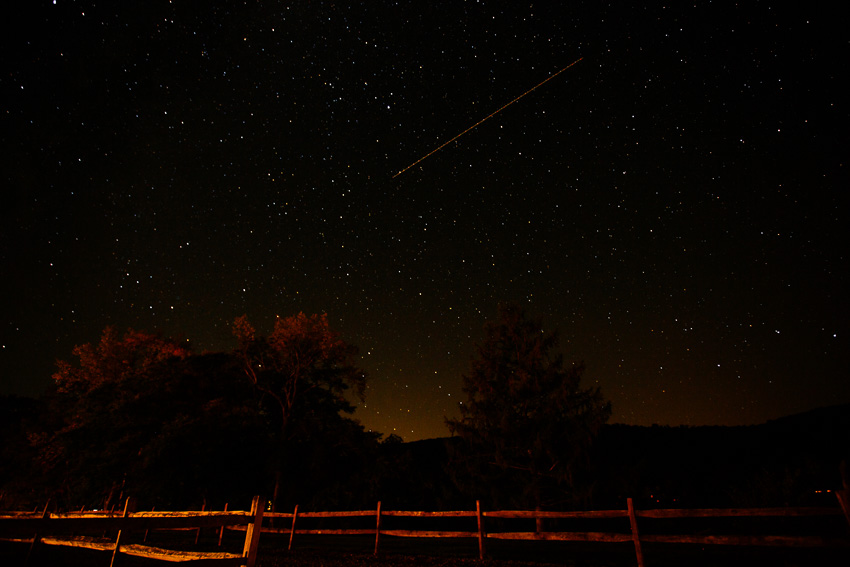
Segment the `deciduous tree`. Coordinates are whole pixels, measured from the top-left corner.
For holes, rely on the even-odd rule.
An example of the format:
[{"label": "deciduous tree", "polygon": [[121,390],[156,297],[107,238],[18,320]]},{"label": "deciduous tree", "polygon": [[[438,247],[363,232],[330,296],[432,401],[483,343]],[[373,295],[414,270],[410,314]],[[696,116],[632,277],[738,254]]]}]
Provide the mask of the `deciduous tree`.
[{"label": "deciduous tree", "polygon": [[267,336],[258,335],[245,315],[234,320],[233,331],[239,342],[236,353],[242,362],[243,372],[259,392],[271,401],[276,413],[270,418],[277,432],[277,459],[274,492],[272,502],[276,506],[283,474],[285,448],[293,430],[291,423],[297,403],[301,400],[319,401],[326,408],[329,403],[339,412],[352,412],[354,408],[344,396],[350,390],[362,398],[366,380],[364,372],[354,365],[355,348],[342,340],[336,332],[330,329],[326,315],[299,315],[276,319],[273,331]]},{"label": "deciduous tree", "polygon": [[[108,505],[118,498],[126,480],[140,464],[143,448],[162,426],[164,406],[151,400],[163,394],[163,369],[172,361],[185,359],[190,353],[188,348],[158,335],[129,330],[121,337],[112,327],[106,327],[98,344],[84,344],[73,349],[76,362],[58,361],[58,371],[53,375],[57,393],[51,402],[62,424],[49,428],[33,436],[33,442],[38,448],[38,459],[44,472],[61,491],[69,504]],[[96,496],[101,502],[91,501]]]}]

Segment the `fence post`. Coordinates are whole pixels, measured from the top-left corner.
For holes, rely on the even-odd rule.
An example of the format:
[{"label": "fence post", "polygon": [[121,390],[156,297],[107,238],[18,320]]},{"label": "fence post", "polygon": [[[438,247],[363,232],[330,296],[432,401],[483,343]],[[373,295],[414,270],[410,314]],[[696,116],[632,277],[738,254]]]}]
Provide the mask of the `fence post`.
[{"label": "fence post", "polygon": [[[226,526],[222,525],[219,531],[218,546],[221,547],[225,527]],[[228,503],[225,503],[223,512],[224,511],[225,513],[228,509]]]},{"label": "fence post", "polygon": [[[201,529],[199,526],[196,530],[195,539],[195,545],[197,545],[199,541],[200,531],[201,533]],[[206,504],[206,500],[203,501],[201,512],[205,511]]]},{"label": "fence post", "polygon": [[850,528],[850,489],[845,488],[841,490],[836,490],[835,493],[843,512],[849,528]]},{"label": "fence post", "polygon": [[636,519],[633,502],[632,498],[627,498],[627,505],[632,534],[632,539],[634,543],[638,567],[644,567],[644,561],[642,551]]},{"label": "fence post", "polygon": [[243,551],[243,556],[246,560],[245,567],[255,567],[258,553],[258,547],[260,534],[262,530],[262,524],[264,508],[261,501],[260,495],[254,497],[251,509],[252,520],[247,527]]},{"label": "fence post", "polygon": [[[146,529],[144,533],[143,542],[144,543],[146,543],[148,538],[149,533],[149,529]],[[155,511],[155,507],[154,505],[151,509],[152,512]]]},{"label": "fence post", "polygon": [[291,551],[292,546],[294,537],[296,521],[298,512],[298,506],[296,503],[294,510],[292,519],[290,536],[288,548],[288,551]]},{"label": "fence post", "polygon": [[479,552],[479,557],[482,561],[485,556],[485,547],[484,540],[485,536],[483,522],[483,518],[480,504],[480,500],[476,500],[476,511],[478,530]]},{"label": "fence post", "polygon": [[[110,565],[112,567],[116,564],[116,559],[119,553],[120,549],[120,542],[123,529],[118,529],[117,535],[114,549]],[[125,502],[124,512],[123,510],[122,518],[127,518],[129,513],[131,501],[131,497],[128,497]]]},{"label": "fence post", "polygon": [[377,515],[376,524],[376,534],[374,555],[378,555],[381,526],[381,501],[378,501],[377,508],[376,517]]},{"label": "fence post", "polygon": [[[36,552],[36,549],[39,543],[40,539],[40,530],[38,530],[34,533],[32,542],[26,558],[26,564],[29,565]],[[50,500],[48,499],[47,503],[46,503],[42,513],[42,523],[49,518],[49,511]]]}]

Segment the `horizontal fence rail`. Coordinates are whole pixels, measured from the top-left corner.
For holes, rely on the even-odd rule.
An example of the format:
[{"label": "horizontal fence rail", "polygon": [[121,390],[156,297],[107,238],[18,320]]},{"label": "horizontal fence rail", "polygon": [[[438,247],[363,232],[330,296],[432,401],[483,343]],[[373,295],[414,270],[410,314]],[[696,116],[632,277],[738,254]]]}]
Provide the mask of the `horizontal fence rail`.
[{"label": "horizontal fence rail", "polygon": [[[46,507],[43,513],[0,513],[0,540],[30,544],[27,560],[29,564],[40,545],[50,545],[81,548],[112,552],[112,566],[120,554],[170,561],[194,561],[203,560],[206,565],[241,565],[252,567],[256,564],[260,530],[254,528],[262,526],[263,508],[260,497],[255,497],[250,511],[184,511],[177,512],[155,511],[130,512],[130,499],[126,501],[124,513],[117,517],[108,512],[86,512],[55,514],[48,513]],[[122,543],[122,534],[126,542],[127,532],[145,532],[145,540],[150,530],[199,530],[203,528],[243,528],[246,532],[242,553],[184,551],[165,549],[146,545]],[[117,533],[115,539],[72,534],[82,533]]]},{"label": "horizontal fence rail", "polygon": [[[300,511],[297,505],[291,513],[264,513],[260,497],[255,498],[250,511],[201,511],[174,512],[154,511],[128,512],[129,501],[122,516],[108,512],[83,512],[63,514],[47,514],[47,508],[42,512],[10,512],[0,514],[0,539],[31,543],[31,552],[39,545],[57,545],[113,551],[113,563],[119,553],[172,561],[204,560],[204,564],[255,566],[260,532],[288,535],[291,550],[297,535],[369,535],[375,537],[374,554],[379,552],[382,536],[422,538],[464,538],[477,540],[480,559],[486,558],[485,540],[567,541],[571,542],[630,543],[634,546],[637,566],[644,566],[642,543],[665,543],[736,546],[850,547],[850,530],[839,536],[739,534],[687,534],[641,533],[637,526],[660,528],[653,521],[675,520],[722,519],[844,517],[846,527],[850,527],[848,490],[836,491],[839,507],[660,509],[637,510],[629,497],[623,510],[569,511],[509,510],[484,511],[478,501],[475,510],[447,511],[416,511],[382,510],[380,501],[374,510],[338,511]],[[243,553],[179,551],[121,542],[122,534],[130,531],[145,532],[145,541],[149,530],[195,530],[197,535],[201,528],[218,528],[219,546],[225,529],[246,531]],[[559,521],[605,521],[609,530],[613,527],[620,531],[549,531],[541,528],[540,521],[548,521],[552,527]],[[430,519],[428,529],[404,529],[388,528],[384,522],[391,518],[407,518],[415,522]],[[367,520],[373,527],[346,527],[330,528],[314,525],[318,519],[323,524],[337,519]],[[430,530],[438,520],[453,518],[470,522],[467,530]],[[508,530],[504,527],[514,520],[535,520],[537,529],[533,531]],[[113,540],[83,536],[69,537],[63,533],[117,532],[118,536]],[[500,530],[486,531],[485,524],[489,520],[491,529],[495,520]],[[676,523],[676,532],[687,524]],[[263,518],[268,518],[268,525],[263,525]],[[736,531],[747,531],[739,525]]]},{"label": "horizontal fence rail", "polygon": [[[572,511],[544,511],[512,510],[482,511],[478,502],[475,511],[442,511],[434,512],[381,510],[380,502],[375,510],[324,512],[300,512],[297,505],[292,513],[269,513],[268,518],[290,519],[288,527],[263,527],[262,531],[289,535],[289,550],[297,535],[375,535],[375,554],[378,554],[381,536],[441,538],[461,538],[478,539],[480,559],[485,558],[485,539],[513,540],[630,543],[634,544],[637,564],[642,567],[644,563],[641,543],[711,544],[741,546],[850,547],[850,537],[834,537],[779,535],[701,535],[679,534],[641,534],[638,528],[638,519],[759,518],[843,517],[850,527],[850,517],[847,512],[847,490],[836,492],[840,507],[756,508],[687,509],[660,509],[636,510],[630,497],[625,510]],[[618,532],[570,531],[485,531],[485,519],[561,520],[599,520],[624,519],[623,530]],[[477,518],[477,529],[465,531],[406,530],[384,528],[381,520],[391,517],[422,518]],[[376,527],[351,529],[302,528],[303,520],[323,518],[357,518],[372,517]]]}]

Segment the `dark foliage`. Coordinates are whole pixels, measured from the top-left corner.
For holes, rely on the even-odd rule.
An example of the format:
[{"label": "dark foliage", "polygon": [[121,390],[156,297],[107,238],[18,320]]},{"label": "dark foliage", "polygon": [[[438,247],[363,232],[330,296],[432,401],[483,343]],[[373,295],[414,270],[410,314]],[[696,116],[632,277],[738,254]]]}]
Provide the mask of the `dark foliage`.
[{"label": "dark foliage", "polygon": [[496,488],[487,497],[504,505],[532,507],[573,505],[585,497],[588,484],[583,476],[587,468],[589,451],[600,429],[610,415],[610,407],[597,388],[582,388],[580,382],[584,369],[582,364],[565,364],[563,356],[557,350],[558,332],[545,332],[541,321],[529,318],[519,307],[509,305],[501,309],[499,320],[485,325],[485,339],[478,347],[478,354],[469,373],[463,377],[463,388],[469,399],[461,406],[461,419],[446,422],[452,432],[466,441],[456,459],[461,471],[468,470],[479,487]]},{"label": "dark foliage", "polygon": [[[554,338],[514,311],[490,328],[467,383],[470,400],[461,420],[452,423],[459,436],[406,443],[394,435],[383,441],[347,416],[353,408],[343,394],[345,381],[329,388],[324,378],[308,377],[287,412],[285,430],[280,404],[268,390],[280,376],[256,376],[262,387],[246,376],[245,358],[238,353],[193,354],[184,346],[155,335],[131,331],[120,337],[107,328],[99,344],[75,348],[76,363],[60,363],[54,390],[40,400],[0,396],[0,508],[30,510],[50,499],[54,508],[100,508],[118,505],[123,496],[134,495],[142,508],[220,508],[226,503],[249,502],[252,494],[271,494],[277,484],[281,511],[288,511],[297,504],[303,510],[373,508],[379,499],[385,509],[429,510],[472,509],[477,498],[485,509],[538,506],[623,509],[626,497],[635,498],[638,507],[686,507],[836,505],[833,491],[847,485],[847,462],[850,456],[850,405],[834,406],[749,427],[646,427],[601,424],[607,409],[596,391],[580,389],[581,367],[564,365],[553,353]],[[353,366],[320,366],[317,371],[333,373]]]},{"label": "dark foliage", "polygon": [[[4,397],[3,404],[11,406],[0,426],[4,443],[0,479],[5,503],[24,508],[50,500],[55,508],[111,508],[132,494],[142,507],[173,508],[221,507],[226,502],[249,501],[254,494],[270,494],[278,483],[292,488],[292,499],[322,506],[335,506],[359,492],[370,494],[371,481],[364,465],[372,461],[378,439],[346,416],[354,408],[341,394],[352,384],[359,389],[364,377],[345,362],[353,351],[325,327],[326,320],[301,316],[262,343],[270,354],[284,360],[283,349],[300,356],[298,394],[279,384],[287,367],[267,364],[254,374],[255,382],[246,377],[246,359],[242,352],[197,354],[172,340],[132,330],[121,336],[107,327],[99,343],[74,348],[75,361],[58,363],[54,390],[41,401],[10,408],[16,400]],[[290,395],[285,415],[281,413],[277,397]],[[315,359],[303,365],[309,354]],[[338,471],[350,471],[343,478]]]}]

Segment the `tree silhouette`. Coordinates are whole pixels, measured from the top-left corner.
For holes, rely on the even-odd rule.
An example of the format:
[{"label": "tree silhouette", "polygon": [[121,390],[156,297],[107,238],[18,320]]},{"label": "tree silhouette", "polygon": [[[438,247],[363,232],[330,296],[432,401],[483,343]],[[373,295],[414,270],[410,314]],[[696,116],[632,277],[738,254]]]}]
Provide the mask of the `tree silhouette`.
[{"label": "tree silhouette", "polygon": [[57,392],[51,402],[58,422],[49,429],[33,434],[32,442],[38,451],[36,458],[42,470],[67,503],[108,506],[117,501],[128,478],[133,476],[144,463],[144,448],[162,429],[168,404],[163,403],[162,395],[167,389],[162,379],[169,364],[176,360],[182,360],[190,355],[188,348],[158,335],[130,330],[120,337],[112,327],[106,327],[98,344],[86,344],[73,348],[76,363],[59,360],[57,372],[53,376]]},{"label": "tree silhouette", "polygon": [[297,315],[276,319],[273,332],[266,337],[257,334],[245,315],[234,320],[233,331],[239,342],[236,354],[241,361],[244,373],[258,391],[272,402],[276,414],[269,417],[276,428],[276,443],[275,486],[272,501],[273,511],[277,505],[284,469],[285,450],[292,429],[291,422],[296,404],[301,400],[321,401],[324,406],[332,405],[337,412],[352,412],[354,408],[343,395],[350,389],[361,398],[365,389],[365,373],[353,365],[356,348],[346,343],[329,327],[326,314],[308,316],[301,312]]},{"label": "tree silhouette", "polygon": [[461,419],[446,420],[450,431],[464,439],[463,460],[473,468],[479,484],[519,495],[523,505],[544,506],[576,500],[580,470],[586,461],[592,442],[610,415],[610,406],[603,398],[598,388],[581,389],[580,381],[584,368],[582,364],[565,365],[562,355],[556,352],[558,332],[545,332],[540,319],[530,319],[516,305],[501,307],[499,320],[485,325],[485,340],[477,347],[478,356],[472,363],[471,372],[463,377],[463,389],[469,399],[460,406]]}]

